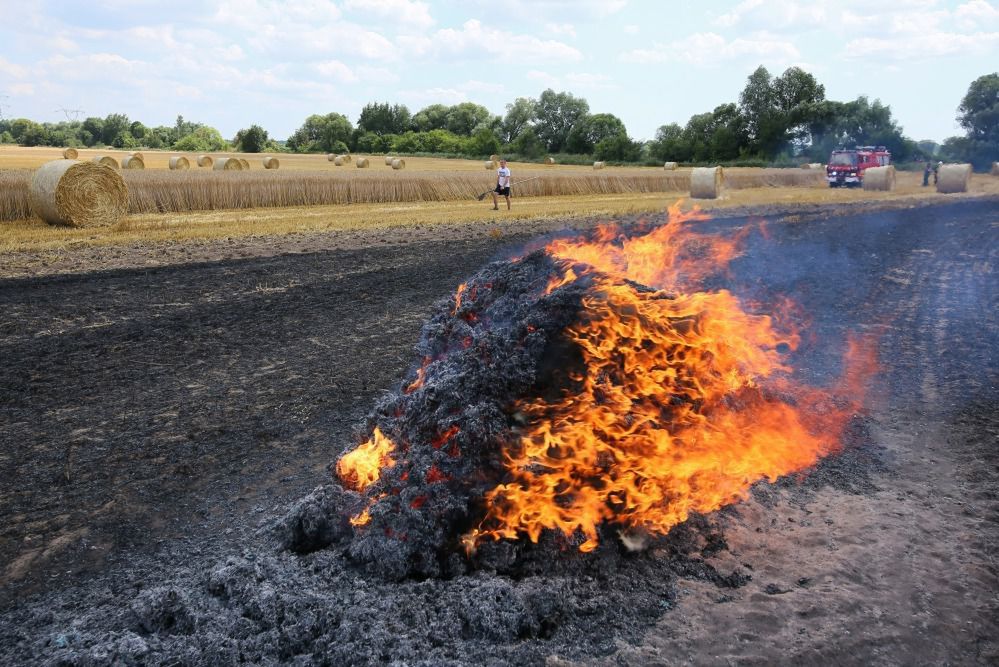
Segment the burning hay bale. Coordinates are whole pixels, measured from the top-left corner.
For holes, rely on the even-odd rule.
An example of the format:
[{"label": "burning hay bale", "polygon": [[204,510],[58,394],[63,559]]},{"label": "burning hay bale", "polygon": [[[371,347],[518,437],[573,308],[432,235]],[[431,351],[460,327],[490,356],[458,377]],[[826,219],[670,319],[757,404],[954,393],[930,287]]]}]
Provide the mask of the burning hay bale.
[{"label": "burning hay bale", "polygon": [[264,168],[270,170],[278,169],[280,165],[279,159],[272,156],[264,158],[263,163]]},{"label": "burning hay bale", "polygon": [[183,156],[173,156],[169,158],[169,170],[188,170],[190,166],[189,160]]},{"label": "burning hay bale", "polygon": [[128,212],[128,193],[126,185],[117,170],[109,166],[72,160],[56,160],[47,163],[37,170],[30,184],[30,201],[32,211],[47,223],[80,227],[110,226],[115,224]]},{"label": "burning hay bale", "polygon": [[91,163],[99,165],[109,167],[113,169],[117,169],[120,167],[116,159],[110,156],[101,155],[97,155],[91,159]]},{"label": "burning hay bale", "polygon": [[416,349],[421,360],[396,393],[386,396],[368,417],[360,444],[348,448],[334,466],[335,481],[304,499],[275,528],[284,548],[304,553],[337,544],[351,560],[390,578],[457,575],[474,566],[503,570],[526,558],[543,558],[553,550],[587,553],[613,548],[620,535],[627,548],[649,543],[696,513],[709,512],[743,497],[752,483],[806,468],[836,447],[838,435],[852,410],[830,405],[805,413],[821,393],[781,377],[781,393],[766,390],[767,381],[787,368],[779,346],[793,346],[794,333],[778,331],[771,317],[747,314],[729,292],[687,291],[724,268],[736,242],[684,231],[682,223],[691,218],[674,209],[670,223],[633,238],[607,227],[582,240],[560,240],[522,258],[489,265],[437,306]]},{"label": "burning hay bale", "polygon": [[406,164],[404,159],[396,158],[392,160],[391,166],[393,170],[400,170],[405,169]]},{"label": "burning hay bale", "polygon": [[944,164],[939,170],[937,184],[936,188],[938,193],[956,193],[967,192],[969,182],[972,171],[972,164]]},{"label": "burning hay bale", "polygon": [[196,162],[199,167],[206,167],[211,168],[213,165],[213,159],[211,156],[202,154],[198,156]]},{"label": "burning hay bale", "polygon": [[62,155],[64,159],[78,159],[78,151],[74,148],[69,147],[62,150]]},{"label": "burning hay bale", "polygon": [[128,154],[122,159],[121,164],[122,169],[133,170],[139,170],[144,169],[144,162],[140,154]]},{"label": "burning hay bale", "polygon": [[718,197],[723,187],[723,169],[719,166],[708,168],[694,168],[691,175],[690,190],[690,197],[696,199],[714,199]]},{"label": "burning hay bale", "polygon": [[673,171],[677,169],[678,167],[678,163],[676,162],[665,162],[664,165],[664,170],[667,171]]},{"label": "burning hay bale", "polygon": [[894,191],[896,183],[896,173],[894,165],[890,165],[882,167],[875,167],[869,168],[864,172],[863,187],[864,191]]},{"label": "burning hay bale", "polygon": [[215,160],[212,167],[214,171],[243,171],[243,166],[240,160],[236,158],[220,158]]},{"label": "burning hay bale", "polygon": [[600,170],[604,168],[605,166],[605,162],[601,161],[595,161],[593,164],[593,169],[596,170]]}]

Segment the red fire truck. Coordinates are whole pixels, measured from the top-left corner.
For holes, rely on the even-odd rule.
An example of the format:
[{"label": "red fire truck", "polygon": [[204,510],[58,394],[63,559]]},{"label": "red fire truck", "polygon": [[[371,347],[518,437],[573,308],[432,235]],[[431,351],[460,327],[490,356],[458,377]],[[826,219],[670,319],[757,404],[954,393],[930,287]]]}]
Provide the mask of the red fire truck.
[{"label": "red fire truck", "polygon": [[829,187],[836,187],[845,186],[850,187],[862,185],[865,170],[872,167],[886,166],[891,164],[891,153],[883,146],[859,146],[851,150],[833,150],[826,168]]}]

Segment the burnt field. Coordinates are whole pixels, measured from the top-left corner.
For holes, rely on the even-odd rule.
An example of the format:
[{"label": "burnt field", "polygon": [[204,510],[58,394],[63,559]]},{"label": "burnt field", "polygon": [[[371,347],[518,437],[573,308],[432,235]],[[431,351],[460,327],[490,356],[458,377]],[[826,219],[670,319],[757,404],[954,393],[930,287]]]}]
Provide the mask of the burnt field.
[{"label": "burnt field", "polygon": [[331,480],[330,464],[365,438],[365,415],[415,376],[421,327],[435,313],[446,312],[458,286],[487,264],[538,243],[527,235],[399,245],[0,281],[0,536],[0,661],[11,664],[219,664],[283,662],[341,664],[630,664],[824,662],[840,664],[989,663],[999,659],[999,393],[999,276],[999,202],[994,199],[848,214],[829,209],[791,217],[754,216],[693,223],[698,230],[728,234],[747,229],[743,251],[715,283],[750,301],[786,294],[808,315],[794,363],[801,380],[822,385],[838,372],[844,340],[850,332],[874,337],[881,367],[842,438],[843,449],[807,472],[756,485],[746,501],[683,523],[642,551],[629,552],[613,537],[588,554],[555,540],[435,571],[385,573],[326,543],[307,549],[282,549],[273,529],[317,505],[298,500]]}]

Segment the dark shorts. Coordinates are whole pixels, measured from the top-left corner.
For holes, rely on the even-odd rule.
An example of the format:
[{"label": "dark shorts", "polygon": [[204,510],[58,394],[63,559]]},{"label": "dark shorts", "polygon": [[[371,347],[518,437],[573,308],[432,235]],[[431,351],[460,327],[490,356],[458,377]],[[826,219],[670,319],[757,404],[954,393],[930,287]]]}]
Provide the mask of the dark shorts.
[{"label": "dark shorts", "polygon": [[510,196],[510,186],[505,187],[501,187],[498,184],[494,190],[496,194],[503,196]]}]

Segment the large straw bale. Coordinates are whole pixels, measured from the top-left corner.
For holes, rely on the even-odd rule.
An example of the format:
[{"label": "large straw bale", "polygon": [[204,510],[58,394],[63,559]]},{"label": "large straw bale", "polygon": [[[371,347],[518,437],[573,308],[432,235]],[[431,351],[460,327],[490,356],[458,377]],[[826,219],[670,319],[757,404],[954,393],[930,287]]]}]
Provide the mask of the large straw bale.
[{"label": "large straw bale", "polygon": [[555,158],[550,156],[546,156],[544,160],[544,164],[547,165],[552,166],[556,164]]},{"label": "large straw bale", "polygon": [[334,159],[334,165],[337,166],[341,166],[345,164],[343,156],[336,156]]},{"label": "large straw bale", "polygon": [[498,163],[492,160],[489,160],[484,162],[484,166],[486,170],[493,170],[498,168]]},{"label": "large straw bale", "polygon": [[491,162],[495,162],[498,163],[500,159],[500,156],[496,154],[492,154],[489,158]]},{"label": "large straw bale", "polygon": [[200,167],[212,167],[214,161],[211,156],[202,154],[197,157],[197,165]]},{"label": "large straw bale", "polygon": [[78,151],[74,148],[68,147],[62,150],[62,154],[64,159],[78,159]]},{"label": "large straw bale", "polygon": [[250,164],[248,160],[244,158],[237,158],[239,161],[244,170],[249,170],[251,165]]},{"label": "large straw bale", "polygon": [[135,151],[134,151],[126,153],[128,157],[135,157],[144,162],[144,154],[141,152]]},{"label": "large straw bale", "polygon": [[368,168],[369,164],[369,159],[364,157],[356,159],[356,168]]},{"label": "large straw bale", "polygon": [[690,192],[691,198],[700,199],[713,199],[717,198],[722,189],[723,183],[723,170],[721,166],[712,167],[696,168],[691,171]]},{"label": "large straw bale", "polygon": [[605,162],[601,161],[595,161],[593,164],[593,169],[596,170],[600,170],[604,168],[605,166]]},{"label": "large straw bale", "polygon": [[272,170],[275,169],[279,169],[280,163],[278,159],[272,156],[268,157],[264,158],[263,163],[264,168]]},{"label": "large straw bale", "polygon": [[999,162],[993,162],[991,168],[990,174],[994,176],[999,176]]},{"label": "large straw bale", "polygon": [[385,156],[384,158],[384,162],[386,166],[391,166],[393,161],[395,158],[391,156]]},{"label": "large straw bale", "polygon": [[118,169],[120,167],[116,159],[110,156],[101,155],[97,155],[91,159],[92,163],[109,167],[114,169]]},{"label": "large straw bale", "polygon": [[144,160],[137,155],[129,154],[122,159],[121,164],[122,169],[135,170],[139,170],[144,169]]},{"label": "large straw bale", "polygon": [[393,170],[400,170],[405,169],[406,164],[404,159],[397,158],[392,160],[391,166]]},{"label": "large straw bale", "polygon": [[896,183],[896,172],[893,164],[881,167],[875,167],[869,168],[864,171],[863,182],[863,189],[866,191],[894,191]]},{"label": "large straw bale", "polygon": [[351,155],[349,154],[342,154],[341,156],[343,164],[351,164],[353,160]]},{"label": "large straw bale", "polygon": [[671,161],[669,162],[665,162],[664,165],[664,170],[669,171],[673,171],[677,169],[678,167],[678,163],[676,162]]},{"label": "large straw bale", "polygon": [[127,213],[129,204],[127,187],[118,171],[112,167],[94,163],[63,159],[48,162],[36,171],[30,185],[29,195],[31,210],[49,224],[89,227],[108,226],[115,224]]},{"label": "large straw bale", "polygon": [[169,170],[188,170],[190,166],[189,160],[183,156],[171,156],[169,159]]},{"label": "large straw bale", "polygon": [[946,164],[941,166],[938,173],[937,188],[937,193],[954,193],[967,192],[968,185],[972,170],[972,164]]},{"label": "large straw bale", "polygon": [[242,164],[238,158],[232,158],[228,157],[226,158],[220,158],[214,161],[213,166],[213,170],[218,171],[242,171],[243,168]]}]

